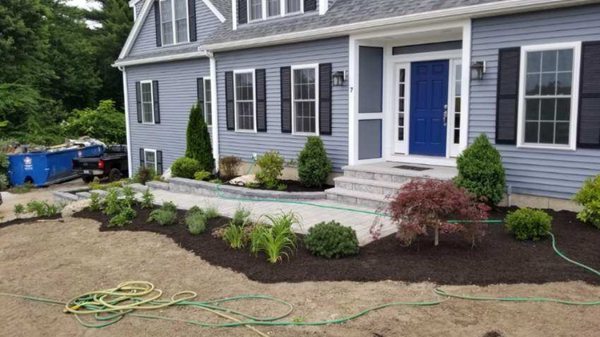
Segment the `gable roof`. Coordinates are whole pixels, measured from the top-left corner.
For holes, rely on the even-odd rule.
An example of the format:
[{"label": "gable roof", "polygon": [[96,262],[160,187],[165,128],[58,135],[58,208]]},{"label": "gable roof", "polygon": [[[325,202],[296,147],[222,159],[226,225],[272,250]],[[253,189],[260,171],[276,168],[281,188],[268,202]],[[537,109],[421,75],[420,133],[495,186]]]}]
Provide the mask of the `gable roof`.
[{"label": "gable roof", "polygon": [[[135,21],[132,29],[123,47],[119,56],[119,59],[123,59],[127,57],[132,48],[151,9],[153,4],[154,0],[130,0],[130,6],[133,6],[140,1],[145,1],[141,11],[138,15]],[[222,23],[226,22],[226,17],[221,13],[221,9],[225,8],[227,0],[202,0],[204,3],[219,20]],[[213,4],[213,2],[217,3],[218,7]]]}]

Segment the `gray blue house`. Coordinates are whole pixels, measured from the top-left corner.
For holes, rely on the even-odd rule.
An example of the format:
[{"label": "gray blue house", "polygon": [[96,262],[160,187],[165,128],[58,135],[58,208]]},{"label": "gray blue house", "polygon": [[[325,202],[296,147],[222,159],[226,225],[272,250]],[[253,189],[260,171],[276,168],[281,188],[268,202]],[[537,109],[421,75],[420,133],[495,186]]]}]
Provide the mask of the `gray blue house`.
[{"label": "gray blue house", "polygon": [[540,207],[562,207],[587,178],[600,172],[600,1],[567,0],[131,0],[136,22],[116,64],[123,72],[126,101],[130,173],[142,165],[151,165],[162,171],[185,152],[185,131],[191,106],[197,102],[203,103],[216,157],[235,155],[249,162],[253,155],[274,149],[294,160],[309,135],[320,135],[337,172],[349,171],[348,179],[336,181],[337,194],[351,196],[349,185],[362,183],[370,188],[361,191],[363,199],[375,199],[375,195],[398,182],[393,179],[379,179],[398,164],[452,168],[458,155],[479,135],[485,132],[502,154],[510,195]]}]

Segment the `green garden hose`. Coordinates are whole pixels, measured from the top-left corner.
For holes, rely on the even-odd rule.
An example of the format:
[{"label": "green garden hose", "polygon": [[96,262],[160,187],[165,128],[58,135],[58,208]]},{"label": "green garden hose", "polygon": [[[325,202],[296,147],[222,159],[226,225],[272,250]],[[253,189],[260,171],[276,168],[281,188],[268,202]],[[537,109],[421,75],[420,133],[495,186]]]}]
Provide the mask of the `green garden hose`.
[{"label": "green garden hose", "polygon": [[[283,321],[290,316],[294,308],[292,304],[280,299],[266,295],[244,295],[208,301],[194,301],[196,293],[189,291],[179,292],[172,296],[170,300],[161,300],[162,291],[155,289],[151,283],[143,281],[131,281],[120,284],[115,288],[86,293],[66,302],[40,297],[7,293],[0,293],[0,296],[14,297],[39,302],[66,306],[64,311],[74,315],[81,325],[91,328],[101,328],[114,324],[126,316],[160,320],[182,322],[208,328],[222,328],[245,327],[264,337],[265,334],[254,328],[256,326],[319,326],[345,323],[373,312],[387,308],[401,306],[412,306],[417,307],[438,305],[450,299],[474,301],[489,301],[522,303],[527,302],[542,302],[578,306],[600,306],[600,300],[592,301],[578,301],[541,297],[500,297],[461,295],[451,293],[441,288],[433,289],[437,299],[427,301],[405,302],[393,302],[382,304],[368,308],[351,315],[337,319],[316,321]],[[145,311],[177,306],[187,306],[207,311],[231,321],[226,323],[217,323],[195,320],[182,319],[144,313]],[[221,306],[225,303],[245,301],[249,300],[260,300],[269,302],[273,305],[279,305],[285,308],[281,314],[270,317],[259,317]],[[558,249],[555,236],[549,232],[552,242],[552,248],[559,257],[600,277],[600,271],[573,260],[568,257]],[[93,316],[95,321],[91,323],[82,316]]]}]

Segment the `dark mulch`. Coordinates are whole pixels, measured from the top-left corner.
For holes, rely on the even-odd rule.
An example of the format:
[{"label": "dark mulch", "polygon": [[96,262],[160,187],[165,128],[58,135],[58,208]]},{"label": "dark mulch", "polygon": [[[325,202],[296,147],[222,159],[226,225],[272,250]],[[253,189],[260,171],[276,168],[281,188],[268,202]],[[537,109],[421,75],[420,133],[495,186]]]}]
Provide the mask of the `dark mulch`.
[{"label": "dark mulch", "polygon": [[[331,185],[324,185],[320,187],[310,187],[304,186],[301,182],[294,180],[281,180],[280,182],[286,185],[286,189],[282,190],[284,192],[321,192],[334,187]],[[260,185],[252,189],[266,190],[270,190],[264,186]],[[230,184],[233,186],[237,186],[239,185]]]},{"label": "dark mulch", "polygon": [[[221,240],[213,238],[209,230],[224,224],[229,220],[222,217],[211,222],[207,232],[198,236],[190,235],[183,224],[165,227],[146,222],[149,211],[139,210],[139,215],[133,224],[122,229],[106,228],[108,218],[101,214],[83,211],[75,215],[101,221],[101,231],[114,231],[119,230],[156,232],[169,236],[183,248],[191,251],[209,263],[242,273],[253,280],[266,283],[316,281],[370,281],[393,280],[411,282],[429,281],[444,285],[486,285],[502,283],[539,283],[580,280],[600,286],[600,278],[559,258],[553,251],[549,239],[536,242],[519,242],[507,233],[502,225],[491,225],[483,242],[474,249],[460,237],[442,236],[440,246],[434,248],[431,238],[424,238],[410,247],[402,247],[393,235],[374,242],[362,248],[358,256],[335,260],[328,260],[313,256],[300,244],[297,252],[287,261],[274,265],[269,264],[263,256],[255,257],[246,250],[232,250]],[[559,248],[571,258],[595,268],[600,268],[600,231],[575,219],[575,214],[568,212],[550,212],[554,218],[553,231],[557,235]],[[503,209],[492,214],[492,219],[504,218],[507,210]]]},{"label": "dark mulch", "polygon": [[49,217],[37,217],[29,218],[15,219],[10,221],[2,222],[0,224],[0,228],[23,224],[29,224],[41,221],[53,220],[61,218],[60,214],[55,216]]}]

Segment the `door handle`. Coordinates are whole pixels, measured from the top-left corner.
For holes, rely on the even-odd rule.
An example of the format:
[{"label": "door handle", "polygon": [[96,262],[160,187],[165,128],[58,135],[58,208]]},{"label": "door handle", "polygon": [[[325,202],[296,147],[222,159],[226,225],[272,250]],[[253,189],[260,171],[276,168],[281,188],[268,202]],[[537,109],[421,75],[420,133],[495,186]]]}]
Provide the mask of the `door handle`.
[{"label": "door handle", "polygon": [[448,116],[448,105],[446,105],[448,104],[444,105],[444,126],[447,126]]}]

